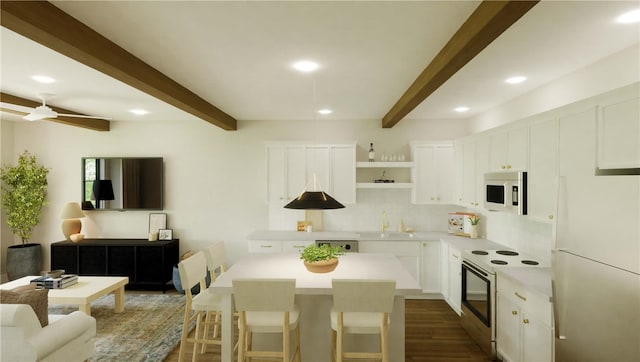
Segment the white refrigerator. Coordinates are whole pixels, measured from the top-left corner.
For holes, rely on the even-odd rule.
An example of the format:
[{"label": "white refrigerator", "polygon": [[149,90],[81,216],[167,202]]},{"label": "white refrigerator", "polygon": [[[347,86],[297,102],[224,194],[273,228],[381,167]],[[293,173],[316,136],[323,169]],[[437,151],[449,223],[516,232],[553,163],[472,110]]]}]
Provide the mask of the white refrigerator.
[{"label": "white refrigerator", "polygon": [[554,228],[553,269],[554,313],[556,338],[555,343],[556,361],[631,361],[640,362],[640,175],[623,175],[597,176],[593,173],[568,172],[558,178],[558,211]]}]

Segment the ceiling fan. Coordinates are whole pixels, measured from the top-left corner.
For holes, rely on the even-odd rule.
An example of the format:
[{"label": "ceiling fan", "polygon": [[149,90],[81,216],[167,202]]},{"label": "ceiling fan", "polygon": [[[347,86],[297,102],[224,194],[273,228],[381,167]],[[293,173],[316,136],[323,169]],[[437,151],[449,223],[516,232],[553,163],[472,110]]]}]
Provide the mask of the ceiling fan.
[{"label": "ceiling fan", "polygon": [[37,96],[42,100],[42,105],[35,107],[28,107],[21,105],[7,103],[3,103],[4,106],[19,114],[24,114],[23,119],[30,121],[36,121],[46,119],[54,119],[60,116],[67,117],[97,119],[109,120],[112,118],[100,116],[94,116],[70,113],[58,113],[48,106],[46,104],[46,100],[52,98],[53,94],[44,93]]}]

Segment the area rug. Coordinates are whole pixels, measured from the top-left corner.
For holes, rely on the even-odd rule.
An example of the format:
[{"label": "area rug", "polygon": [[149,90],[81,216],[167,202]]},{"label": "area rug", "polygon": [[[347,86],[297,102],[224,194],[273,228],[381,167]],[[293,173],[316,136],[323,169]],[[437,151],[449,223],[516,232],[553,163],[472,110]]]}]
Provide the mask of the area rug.
[{"label": "area rug", "polygon": [[[127,294],[125,296],[125,309],[123,313],[114,314],[114,295],[108,295],[100,298],[92,303],[91,313],[97,322],[96,351],[90,361],[162,361],[179,344],[182,330],[185,300],[185,295],[149,294]],[[79,308],[67,305],[49,305],[49,314],[68,314]]]}]

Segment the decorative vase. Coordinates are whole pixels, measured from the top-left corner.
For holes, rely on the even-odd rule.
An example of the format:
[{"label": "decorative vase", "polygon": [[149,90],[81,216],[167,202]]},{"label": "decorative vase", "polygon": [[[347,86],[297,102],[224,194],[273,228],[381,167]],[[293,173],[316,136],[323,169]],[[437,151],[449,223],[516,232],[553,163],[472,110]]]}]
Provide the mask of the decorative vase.
[{"label": "decorative vase", "polygon": [[337,268],[338,262],[338,258],[333,258],[331,259],[325,260],[312,262],[308,262],[304,261],[304,264],[308,271],[315,273],[326,273],[331,272]]},{"label": "decorative vase", "polygon": [[42,259],[41,244],[29,243],[27,244],[13,245],[8,247],[7,252],[7,262],[6,266],[8,279],[13,280],[21,278],[25,276],[40,276],[41,272]]},{"label": "decorative vase", "polygon": [[477,225],[472,225],[470,231],[470,237],[473,239],[479,238],[478,237]]}]

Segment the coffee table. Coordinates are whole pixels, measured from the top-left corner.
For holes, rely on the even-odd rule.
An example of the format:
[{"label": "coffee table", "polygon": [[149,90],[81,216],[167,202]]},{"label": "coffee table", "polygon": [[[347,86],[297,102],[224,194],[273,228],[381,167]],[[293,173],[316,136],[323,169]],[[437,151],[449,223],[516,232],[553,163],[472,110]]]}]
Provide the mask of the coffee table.
[{"label": "coffee table", "polygon": [[[124,287],[129,281],[128,277],[85,276],[84,276],[78,276],[78,283],[62,289],[50,289],[48,295],[48,302],[51,304],[77,304],[81,312],[91,315],[91,303],[97,299],[110,293],[114,293],[115,305],[115,313],[120,313],[124,311]],[[22,278],[0,285],[0,289],[12,289],[16,287],[29,284],[32,279],[37,278],[37,276],[27,276]]]}]

